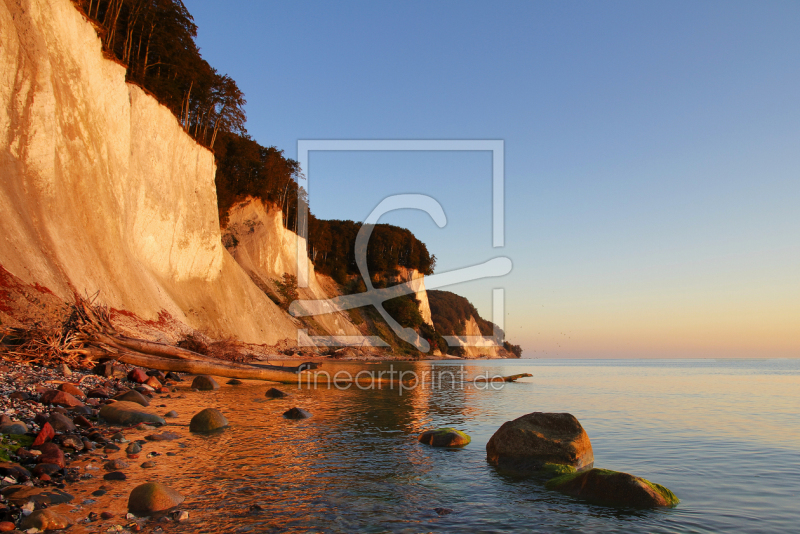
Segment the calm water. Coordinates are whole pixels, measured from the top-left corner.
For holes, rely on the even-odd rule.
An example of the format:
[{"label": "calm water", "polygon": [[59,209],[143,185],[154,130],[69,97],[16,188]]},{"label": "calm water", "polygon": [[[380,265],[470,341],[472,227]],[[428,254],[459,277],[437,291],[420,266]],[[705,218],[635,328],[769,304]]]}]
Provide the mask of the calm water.
[{"label": "calm water", "polygon": [[[535,377],[495,390],[444,387],[419,389],[399,395],[397,390],[301,390],[288,386],[292,399],[268,400],[263,397],[266,386],[254,382],[209,393],[186,392],[184,399],[164,401],[181,414],[178,424],[183,426],[200,407],[217,406],[228,416],[232,427],[217,436],[195,436],[178,427],[187,436],[181,442],[147,446],[146,450],[176,451],[177,456],[159,462],[171,468],[146,472],[137,467],[129,474],[135,481],[150,476],[174,486],[188,496],[185,506],[192,520],[167,528],[171,532],[359,532],[797,532],[800,528],[800,360],[598,361],[517,360],[468,362],[466,375],[532,373]],[[586,504],[544,489],[539,482],[501,477],[485,460],[485,444],[501,423],[533,411],[570,412],[580,420],[594,444],[595,466],[626,471],[668,486],[683,500],[676,509],[630,512]],[[462,450],[432,449],[415,441],[420,431],[440,426],[454,426],[470,434],[473,442]],[[310,410],[315,417],[304,421],[285,421],[280,414],[293,405]],[[353,371],[387,369],[388,365],[351,365],[335,367]],[[431,363],[394,364],[395,369],[430,370]],[[456,369],[465,362],[436,362],[436,366]],[[454,513],[439,517],[433,508],[451,508]],[[106,503],[124,510],[124,498]],[[253,503],[264,508],[259,513],[248,512]]]}]

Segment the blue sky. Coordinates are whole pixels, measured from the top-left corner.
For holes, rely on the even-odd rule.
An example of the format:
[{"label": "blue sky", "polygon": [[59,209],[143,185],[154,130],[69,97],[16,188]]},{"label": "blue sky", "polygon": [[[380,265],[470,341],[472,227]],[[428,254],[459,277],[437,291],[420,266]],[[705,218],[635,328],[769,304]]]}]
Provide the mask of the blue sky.
[{"label": "blue sky", "polygon": [[489,319],[491,287],[506,287],[507,336],[531,357],[800,357],[800,4],[791,2],[302,2],[284,3],[187,1],[199,27],[198,42],[206,59],[221,72],[231,75],[247,95],[248,130],[261,144],[278,146],[295,158],[297,139],[501,139],[505,141],[507,247],[491,248],[491,159],[488,153],[313,153],[309,164],[311,208],[319,217],[361,219],[386,195],[409,192],[430,194],[442,203],[450,221],[440,230],[426,216],[404,211],[384,220],[412,229],[438,258],[438,270],[456,269],[502,254],[511,258],[515,269],[507,278],[468,283],[453,289],[471,299]]}]

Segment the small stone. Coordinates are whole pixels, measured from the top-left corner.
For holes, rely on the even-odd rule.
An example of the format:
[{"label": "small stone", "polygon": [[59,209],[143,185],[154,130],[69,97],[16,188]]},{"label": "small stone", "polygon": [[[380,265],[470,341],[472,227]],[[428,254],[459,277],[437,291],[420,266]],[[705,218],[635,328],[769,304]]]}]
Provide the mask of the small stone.
[{"label": "small stone", "polygon": [[7,532],[15,530],[15,524],[11,522],[5,521],[1,522],[0,523],[0,532]]},{"label": "small stone", "polygon": [[463,447],[470,443],[471,439],[468,435],[461,431],[449,427],[445,427],[434,430],[429,430],[422,433],[418,438],[419,442],[436,447]]},{"label": "small stone", "polygon": [[243,383],[241,380],[235,378],[228,380],[226,383],[229,385],[242,385]]},{"label": "small stone", "polygon": [[82,440],[80,436],[74,435],[67,435],[62,438],[61,443],[62,447],[70,448],[76,451],[81,451],[85,448]]},{"label": "small stone", "polygon": [[99,489],[95,491],[90,495],[97,497],[105,495],[107,492],[108,491],[101,489]]},{"label": "small stone", "polygon": [[178,413],[176,411],[172,410],[164,414],[164,417],[167,418],[176,418],[178,417]]},{"label": "small stone", "polygon": [[51,442],[48,442],[37,447],[42,453],[38,459],[38,464],[47,463],[57,465],[63,469],[66,465],[65,457],[63,451],[55,444]]},{"label": "small stone", "polygon": [[101,513],[100,516],[102,519],[106,520],[110,519],[114,517],[114,514],[108,511],[105,511]]},{"label": "small stone", "polygon": [[138,486],[132,490],[129,497],[128,506],[129,511],[134,513],[145,514],[167,510],[175,507],[181,504],[185,498],[177,491],[169,487],[159,483],[150,482]]},{"label": "small stone", "polygon": [[142,463],[140,467],[145,469],[152,468],[156,467],[156,462],[151,460],[143,463]]},{"label": "small stone", "polygon": [[48,422],[52,427],[55,431],[62,433],[72,433],[76,431],[76,426],[70,418],[63,414],[55,412],[57,413],[51,413],[50,417],[48,418]]},{"label": "small stone", "polygon": [[173,517],[176,521],[181,522],[188,520],[189,516],[189,512],[183,510],[181,511],[177,511],[175,512],[177,513],[173,514]]},{"label": "small stone", "polygon": [[49,390],[42,394],[40,401],[43,404],[50,404],[65,407],[70,407],[85,406],[82,402],[72,395],[63,391]]},{"label": "small stone", "polygon": [[63,363],[57,367],[58,372],[63,375],[63,376],[68,377],[72,376],[72,371],[67,364]]},{"label": "small stone", "polygon": [[86,394],[80,389],[74,385],[69,383],[62,383],[58,389],[63,392],[67,393],[77,398],[82,399],[86,399]]},{"label": "small stone", "polygon": [[76,426],[79,426],[85,428],[93,428],[93,425],[85,416],[81,415],[77,415],[77,416],[73,418],[73,421]]},{"label": "small stone", "polygon": [[163,432],[158,434],[152,434],[145,436],[145,439],[149,441],[171,441],[182,437],[180,434],[172,432]]},{"label": "small stone", "polygon": [[104,448],[104,453],[108,454],[120,451],[121,449],[120,447],[112,443],[108,443]]},{"label": "small stone", "polygon": [[212,408],[207,408],[195,415],[190,422],[190,431],[203,433],[216,431],[228,426],[228,421],[221,412]]},{"label": "small stone", "polygon": [[276,388],[270,388],[270,389],[266,391],[265,396],[269,398],[283,398],[288,396],[288,394]]},{"label": "small stone", "polygon": [[283,413],[283,416],[288,419],[304,419],[312,417],[312,414],[306,410],[294,407]]},{"label": "small stone", "polygon": [[147,385],[155,389],[155,390],[159,390],[163,386],[162,385],[159,381],[159,380],[154,377],[149,377],[145,383]]},{"label": "small stone", "polygon": [[30,399],[32,397],[27,392],[21,391],[17,391],[10,394],[9,397],[10,400],[26,401]]},{"label": "small stone", "polygon": [[104,468],[109,471],[117,471],[129,467],[129,464],[123,460],[119,459],[115,459],[108,462],[104,465]]},{"label": "small stone", "polygon": [[447,508],[443,508],[439,507],[434,509],[434,512],[441,516],[444,515],[448,515],[454,512],[452,511],[454,510]]},{"label": "small stone", "polygon": [[165,378],[169,380],[174,380],[172,381],[180,382],[183,380],[180,374],[171,371],[166,374]]},{"label": "small stone", "polygon": [[124,401],[121,401],[105,406],[101,409],[99,414],[101,418],[112,424],[127,425],[133,425],[144,422],[149,423],[165,424],[165,420],[156,414],[146,411],[142,405],[136,403]]},{"label": "small stone", "polygon": [[126,451],[127,454],[138,454],[142,449],[140,444],[136,442],[132,442],[127,446]]},{"label": "small stone", "polygon": [[207,375],[198,375],[193,381],[191,387],[198,390],[203,391],[210,391],[219,389],[219,385],[211,376]]},{"label": "small stone", "polygon": [[3,434],[20,435],[24,434],[28,432],[28,426],[21,422],[17,421],[11,423],[0,426],[0,433]]},{"label": "small stone", "polygon": [[136,403],[144,407],[148,407],[150,403],[148,399],[143,395],[137,391],[133,390],[130,390],[119,394],[114,397],[115,400],[120,401]]},{"label": "small stone", "polygon": [[39,531],[60,530],[67,528],[70,524],[69,519],[61,515],[50,509],[37,510],[21,521],[20,528],[25,530],[34,529],[38,529]]},{"label": "small stone", "polygon": [[104,480],[115,481],[123,481],[127,479],[126,474],[120,471],[115,471],[107,473],[103,476]]},{"label": "small stone", "polygon": [[131,381],[137,383],[145,383],[149,378],[145,371],[139,368],[135,368],[129,372],[127,378]]},{"label": "small stone", "polygon": [[95,388],[88,391],[87,394],[88,398],[106,399],[110,397],[112,393],[108,389],[104,388]]}]

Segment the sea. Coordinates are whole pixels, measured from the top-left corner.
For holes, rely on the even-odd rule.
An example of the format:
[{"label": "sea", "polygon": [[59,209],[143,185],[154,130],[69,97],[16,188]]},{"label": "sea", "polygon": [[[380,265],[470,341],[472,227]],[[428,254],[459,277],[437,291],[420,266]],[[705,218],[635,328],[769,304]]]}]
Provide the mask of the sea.
[{"label": "sea", "polygon": [[[182,508],[190,513],[189,521],[164,525],[169,532],[428,532],[779,533],[800,532],[800,359],[668,359],[570,360],[522,359],[510,360],[324,364],[323,370],[366,377],[404,372],[406,388],[360,382],[358,387],[321,383],[277,386],[291,394],[285,399],[266,399],[267,385],[253,381],[208,392],[183,391],[165,402],[182,416],[172,425],[186,437],[162,446],[172,457],[157,459],[161,469],[132,471],[132,478],[157,479],[188,496]],[[591,439],[596,466],[631,473],[668,487],[682,500],[676,508],[646,510],[620,509],[592,504],[545,489],[541,480],[513,478],[500,473],[486,461],[486,442],[503,423],[534,411],[571,413],[579,420]],[[422,431],[445,426],[454,427],[471,435],[472,443],[461,449],[437,449],[417,442]],[[210,435],[191,434],[186,427],[192,414],[207,406],[221,409],[231,423],[225,431]],[[496,384],[473,380],[477,377],[531,373],[532,377],[512,383]],[[312,413],[308,420],[287,420],[281,414],[295,405]],[[107,503],[124,515],[124,494]]]}]

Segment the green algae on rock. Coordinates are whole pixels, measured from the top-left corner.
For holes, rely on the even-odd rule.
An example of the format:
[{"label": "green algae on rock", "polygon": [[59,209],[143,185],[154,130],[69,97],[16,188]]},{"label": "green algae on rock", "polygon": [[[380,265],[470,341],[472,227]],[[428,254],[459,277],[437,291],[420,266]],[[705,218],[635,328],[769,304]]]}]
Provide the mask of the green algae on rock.
[{"label": "green algae on rock", "polygon": [[430,445],[434,447],[461,447],[465,446],[471,442],[471,438],[466,433],[450,427],[445,427],[434,430],[429,430],[424,432],[419,436],[418,440],[422,443]]},{"label": "green algae on rock", "polygon": [[546,487],[556,491],[592,502],[609,506],[641,508],[668,507],[676,506],[680,501],[671,490],[665,487],[647,480],[627,473],[604,469],[595,468],[586,471],[562,475],[547,482]]}]

